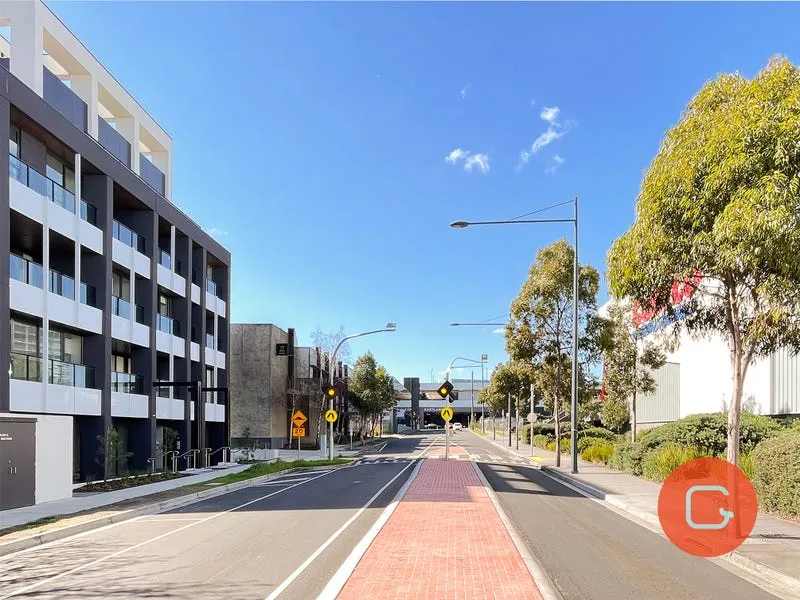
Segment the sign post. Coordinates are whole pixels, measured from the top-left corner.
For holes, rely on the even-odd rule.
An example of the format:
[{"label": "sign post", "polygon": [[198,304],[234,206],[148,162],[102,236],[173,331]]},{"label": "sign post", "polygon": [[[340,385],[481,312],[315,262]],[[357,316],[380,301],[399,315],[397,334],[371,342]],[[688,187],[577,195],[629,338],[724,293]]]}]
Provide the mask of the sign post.
[{"label": "sign post", "polygon": [[297,409],[291,418],[293,425],[293,436],[297,438],[298,442],[298,460],[301,460],[301,450],[300,439],[305,436],[306,430],[303,426],[307,419],[303,413],[303,412]]},{"label": "sign post", "polygon": [[449,456],[449,427],[450,421],[453,416],[453,408],[449,407],[443,407],[440,411],[440,413],[445,422],[446,449],[445,454],[445,460],[448,460]]}]

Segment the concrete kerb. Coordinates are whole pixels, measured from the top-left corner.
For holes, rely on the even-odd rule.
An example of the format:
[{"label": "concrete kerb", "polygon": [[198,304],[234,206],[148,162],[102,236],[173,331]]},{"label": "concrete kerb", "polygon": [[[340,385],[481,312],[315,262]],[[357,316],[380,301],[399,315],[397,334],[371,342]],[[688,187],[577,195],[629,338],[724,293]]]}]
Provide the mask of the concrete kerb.
[{"label": "concrete kerb", "polygon": [[[168,500],[157,502],[104,517],[22,538],[0,544],[0,557],[22,550],[52,542],[108,525],[159,512],[192,504],[196,502],[262,483],[295,472],[327,470],[352,466],[349,464],[308,467],[296,467],[250,479],[196,492]],[[102,506],[97,510],[103,510]]]},{"label": "concrete kerb", "polygon": [[562,596],[545,570],[529,549],[519,535],[501,506],[496,494],[476,462],[472,461],[472,465],[486,492],[531,575],[544,600],[564,600]]}]

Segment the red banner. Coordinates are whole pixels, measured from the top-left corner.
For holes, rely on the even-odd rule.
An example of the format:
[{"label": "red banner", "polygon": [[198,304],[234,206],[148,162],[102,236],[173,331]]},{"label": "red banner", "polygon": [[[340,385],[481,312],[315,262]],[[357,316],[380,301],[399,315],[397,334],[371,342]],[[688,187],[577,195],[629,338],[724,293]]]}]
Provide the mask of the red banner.
[{"label": "red banner", "polygon": [[[677,306],[692,296],[700,284],[702,277],[701,273],[697,271],[694,276],[675,282],[672,287],[671,292],[671,302],[672,306]],[[650,321],[662,311],[654,307],[656,301],[652,300],[648,303],[649,307],[643,307],[639,302],[634,302],[632,309],[632,316],[634,325],[638,327]]]}]

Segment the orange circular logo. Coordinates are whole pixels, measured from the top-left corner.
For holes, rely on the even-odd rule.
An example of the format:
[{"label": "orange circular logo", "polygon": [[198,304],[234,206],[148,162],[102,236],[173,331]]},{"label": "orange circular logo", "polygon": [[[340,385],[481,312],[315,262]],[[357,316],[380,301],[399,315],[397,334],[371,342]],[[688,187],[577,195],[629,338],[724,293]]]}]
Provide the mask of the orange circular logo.
[{"label": "orange circular logo", "polygon": [[693,555],[703,557],[714,557],[729,553],[743,543],[753,529],[758,513],[758,505],[755,491],[748,477],[735,465],[717,458],[698,458],[685,463],[672,472],[663,485],[658,498],[658,514],[661,525],[668,538],[681,549]]}]

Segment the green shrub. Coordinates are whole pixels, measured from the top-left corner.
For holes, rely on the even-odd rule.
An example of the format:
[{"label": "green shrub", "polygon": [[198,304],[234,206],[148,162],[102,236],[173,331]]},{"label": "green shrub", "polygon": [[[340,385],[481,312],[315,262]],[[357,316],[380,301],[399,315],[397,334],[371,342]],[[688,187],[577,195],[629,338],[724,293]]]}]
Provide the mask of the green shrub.
[{"label": "green shrub", "polygon": [[787,516],[800,516],[800,433],[793,433],[766,440],[757,446],[752,455],[753,465],[753,473],[752,480],[758,496],[759,503],[765,510]]},{"label": "green shrub", "polygon": [[739,466],[744,473],[752,481],[753,477],[754,467],[754,460],[752,452],[748,452],[740,454],[739,461]]},{"label": "green shrub", "polygon": [[578,438],[588,437],[599,438],[609,442],[613,442],[617,440],[617,434],[603,427],[590,427],[578,432]]},{"label": "green shrub", "polygon": [[522,436],[521,437],[521,441],[525,444],[530,444],[531,434],[531,424],[525,424],[521,431]]},{"label": "green shrub", "polygon": [[602,438],[596,437],[580,437],[578,440],[578,448],[579,452],[584,452],[582,451],[591,446],[602,442],[603,443],[612,444],[609,441]]},{"label": "green shrub", "polygon": [[668,443],[646,453],[642,462],[642,474],[647,478],[655,481],[662,482],[679,466],[688,461],[703,455],[702,452],[695,448],[673,443]]},{"label": "green shrub", "polygon": [[644,447],[640,442],[622,441],[614,445],[614,452],[609,458],[608,466],[612,468],[630,473],[638,476],[642,474],[642,462],[644,455]]},{"label": "green shrub", "polygon": [[606,464],[614,452],[614,447],[611,443],[600,440],[596,443],[588,446],[581,453],[581,458],[588,462]]},{"label": "green shrub", "polygon": [[[562,454],[570,451],[570,440],[567,438],[562,438],[560,445]],[[554,453],[556,449],[555,444],[555,439],[548,441],[546,449]]]},{"label": "green shrub", "polygon": [[535,435],[533,438],[533,446],[541,448],[546,449],[548,445],[552,438],[551,438],[546,435]]},{"label": "green shrub", "polygon": [[[639,440],[648,451],[669,443],[698,448],[705,454],[717,456],[725,453],[727,446],[727,413],[707,413],[694,415],[645,431],[639,436]],[[757,444],[780,433],[783,428],[778,422],[768,417],[742,413],[740,439],[740,449],[742,453],[752,451]]]}]

